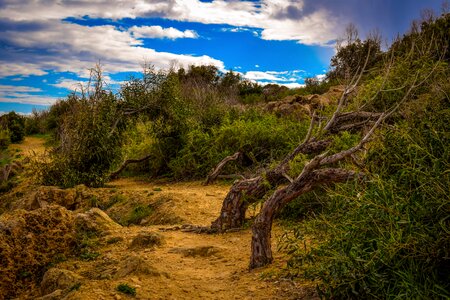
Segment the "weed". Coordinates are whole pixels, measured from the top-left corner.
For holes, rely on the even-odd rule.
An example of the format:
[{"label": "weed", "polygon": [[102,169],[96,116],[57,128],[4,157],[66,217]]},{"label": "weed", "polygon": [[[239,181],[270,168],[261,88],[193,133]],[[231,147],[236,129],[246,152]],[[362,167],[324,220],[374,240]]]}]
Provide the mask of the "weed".
[{"label": "weed", "polygon": [[129,285],[125,283],[122,283],[117,286],[116,290],[125,294],[133,296],[136,296],[136,288],[132,287]]}]

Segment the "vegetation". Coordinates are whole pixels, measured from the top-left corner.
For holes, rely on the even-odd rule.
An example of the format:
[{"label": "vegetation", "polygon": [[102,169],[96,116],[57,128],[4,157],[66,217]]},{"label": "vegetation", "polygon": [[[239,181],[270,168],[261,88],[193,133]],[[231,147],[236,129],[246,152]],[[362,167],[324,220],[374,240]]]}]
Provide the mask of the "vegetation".
[{"label": "vegetation", "polygon": [[135,296],[136,296],[136,288],[134,288],[125,283],[122,283],[118,285],[116,289],[117,289],[117,291],[121,292],[128,295]]},{"label": "vegetation", "polygon": [[[449,67],[450,13],[437,18],[429,18],[413,25],[412,30],[383,51],[377,34],[361,41],[354,27],[349,27],[346,41],[339,44],[331,63],[332,68],[325,79],[308,78],[304,88],[292,90],[275,85],[262,86],[245,80],[232,71],[221,73],[215,66],[192,66],[175,70],[157,70],[146,66],[142,78],[130,78],[116,94],[103,88],[101,69],[92,69],[93,85],[56,103],[47,112],[35,113],[27,119],[13,113],[0,117],[0,148],[5,150],[10,142],[20,141],[25,134],[51,134],[54,146],[48,157],[32,164],[42,184],[69,187],[79,184],[97,187],[108,181],[111,175],[137,175],[175,180],[202,179],[224,158],[239,152],[239,158],[225,165],[221,172],[240,176],[225,199],[221,214],[208,230],[216,232],[244,225],[247,206],[262,203],[262,208],[253,225],[252,256],[251,268],[272,262],[270,232],[274,216],[284,220],[288,231],[281,239],[280,248],[290,256],[284,273],[293,278],[305,278],[314,282],[321,298],[390,299],[404,298],[437,299],[450,297],[449,229],[450,225],[449,171],[450,75]],[[266,102],[281,100],[289,95],[323,94],[337,84],[345,87],[340,100],[301,118],[276,116],[264,109]],[[117,218],[123,225],[138,224],[155,212],[151,205],[135,205],[129,213]],[[90,261],[98,256],[91,237],[80,237],[79,257]],[[129,202],[126,197],[116,194],[103,204],[96,198],[90,198],[91,205],[105,210],[120,202]],[[116,290],[135,296],[136,290],[126,284],[120,284]]]}]

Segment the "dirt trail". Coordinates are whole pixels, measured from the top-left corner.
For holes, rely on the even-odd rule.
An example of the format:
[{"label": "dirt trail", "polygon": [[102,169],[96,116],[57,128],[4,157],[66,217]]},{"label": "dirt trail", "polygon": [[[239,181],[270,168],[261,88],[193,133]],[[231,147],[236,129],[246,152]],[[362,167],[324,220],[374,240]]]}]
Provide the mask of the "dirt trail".
[{"label": "dirt trail", "polygon": [[[123,299],[128,298],[114,289],[119,283],[126,283],[136,288],[136,299],[288,299],[292,292],[292,285],[288,283],[275,283],[263,280],[263,274],[269,270],[248,271],[249,254],[251,235],[250,229],[232,233],[208,235],[178,231],[161,231],[160,228],[169,228],[173,226],[152,225],[124,227],[111,233],[106,239],[116,238],[122,241],[100,249],[101,256],[95,261],[88,262],[70,261],[64,263],[60,266],[92,279],[83,283],[77,292],[70,295],[69,299]],[[209,225],[219,213],[222,201],[229,188],[227,185],[215,185],[204,187],[201,182],[179,183],[164,185],[155,185],[127,179],[122,179],[112,183],[118,191],[122,190],[145,193],[149,190],[157,187],[162,189],[159,195],[166,195],[173,200],[172,212],[183,218],[187,223],[199,225]],[[139,274],[133,273],[120,279],[95,279],[104,274],[108,274],[113,267],[120,267],[121,262],[136,259],[136,256],[153,268],[153,274]],[[133,238],[142,232],[157,232],[164,238],[164,244],[154,249],[129,250],[129,246]]]},{"label": "dirt trail", "polygon": [[[274,269],[283,264],[283,259],[275,250],[276,263],[267,268],[249,271],[248,266],[250,254],[251,228],[225,234],[199,234],[176,230],[165,231],[160,229],[173,228],[175,225],[157,225],[143,226],[134,225],[110,231],[99,239],[100,243],[96,251],[101,255],[94,260],[86,261],[76,257],[67,260],[56,265],[57,269],[67,269],[83,277],[81,284],[62,299],[65,299],[222,299],[311,299],[306,291],[299,288],[292,282],[281,280],[275,281],[264,279],[274,273]],[[140,181],[136,179],[120,179],[109,183],[106,188],[96,190],[105,192],[132,195],[142,200],[157,197],[170,199],[170,213],[175,215],[186,224],[209,225],[219,214],[222,202],[230,186],[225,184],[203,186],[201,182],[174,183],[166,184]],[[158,233],[163,238],[163,244],[156,247],[132,249],[130,245],[135,237],[141,233]],[[23,144],[16,145],[26,156],[33,151],[37,153],[44,153],[43,139],[27,137]],[[117,285],[125,283],[136,289],[136,296],[132,297],[117,291]],[[34,299],[41,294],[38,287],[33,287],[20,299]],[[275,226],[273,233],[275,243],[281,230]]]},{"label": "dirt trail", "polygon": [[16,149],[20,150],[23,154],[23,155],[28,156],[33,155],[33,152],[38,155],[40,155],[44,153],[46,148],[44,147],[45,140],[42,138],[30,136],[26,136],[22,142],[23,143],[16,144],[12,144],[9,146],[12,150]]}]

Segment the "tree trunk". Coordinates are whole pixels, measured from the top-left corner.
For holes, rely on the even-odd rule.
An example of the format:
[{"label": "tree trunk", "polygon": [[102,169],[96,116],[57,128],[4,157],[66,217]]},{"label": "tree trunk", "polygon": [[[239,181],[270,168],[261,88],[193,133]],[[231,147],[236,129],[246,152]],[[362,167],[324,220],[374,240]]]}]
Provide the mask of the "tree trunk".
[{"label": "tree trunk", "polygon": [[250,269],[261,267],[270,263],[273,261],[271,246],[271,231],[274,215],[278,212],[288,203],[301,195],[310,191],[315,187],[320,185],[323,186],[338,182],[343,182],[356,177],[361,177],[362,175],[355,172],[342,169],[337,169],[332,168],[328,169],[321,169],[312,171],[308,170],[306,173],[301,175],[286,187],[276,191],[264,204],[252,227],[252,237],[251,250]]},{"label": "tree trunk", "polygon": [[234,183],[223,202],[219,217],[211,224],[211,228],[217,231],[221,232],[229,229],[238,228],[242,226],[245,220],[245,214],[249,205],[259,200],[271,189],[282,183],[287,181],[284,175],[287,171],[289,167],[289,163],[293,158],[300,153],[309,154],[323,151],[332,142],[328,140],[313,141],[315,140],[300,145],[292,152],[275,168],[262,175],[254,178],[242,180]]},{"label": "tree trunk", "polygon": [[204,185],[207,185],[215,181],[220,173],[220,172],[225,165],[230,161],[234,161],[238,159],[242,156],[241,152],[236,152],[236,153],[230,156],[225,157],[210,173],[207,177],[206,181],[205,181]]},{"label": "tree trunk", "polygon": [[114,179],[118,177],[118,176],[129,164],[134,163],[139,163],[147,160],[153,155],[148,155],[138,159],[128,159],[115,171],[110,174],[110,179]]}]

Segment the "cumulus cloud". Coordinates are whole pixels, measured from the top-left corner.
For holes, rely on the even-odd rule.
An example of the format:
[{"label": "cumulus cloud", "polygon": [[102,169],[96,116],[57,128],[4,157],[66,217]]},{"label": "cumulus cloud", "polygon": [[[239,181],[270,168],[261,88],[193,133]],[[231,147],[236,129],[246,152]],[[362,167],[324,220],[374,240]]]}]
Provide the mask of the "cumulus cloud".
[{"label": "cumulus cloud", "polygon": [[96,62],[101,61],[105,68],[104,72],[111,73],[133,71],[142,71],[141,63],[145,61],[159,68],[167,68],[176,62],[180,65],[191,65],[212,64],[224,70],[224,63],[206,55],[198,56],[186,55],[161,52],[142,46],[142,41],[133,36],[127,31],[122,31],[111,25],[95,26],[84,26],[72,23],[63,22],[59,20],[48,20],[44,21],[36,21],[36,31],[31,28],[27,31],[5,30],[0,37],[0,41],[17,48],[26,48],[31,50],[18,52],[13,49],[4,50],[5,55],[13,57],[15,61],[3,65],[0,72],[0,76],[9,76],[17,74],[28,75],[46,75],[48,69],[60,72],[70,71],[84,77],[88,76],[88,71]]},{"label": "cumulus cloud", "polygon": [[[88,1],[50,0],[38,0],[34,1],[18,0],[10,3],[6,3],[0,12],[0,18],[9,18],[17,21],[36,20],[64,19],[68,17],[80,17],[88,16],[94,18],[110,18],[115,19],[145,17],[158,17],[180,21],[198,22],[206,24],[227,24],[232,26],[256,28],[261,29],[261,38],[268,40],[294,40],[306,44],[326,44],[335,39],[342,29],[335,15],[324,6],[317,6],[312,9],[311,1],[299,0],[262,0],[258,2],[252,1],[236,1],[214,0],[210,2],[203,2],[199,0],[186,0],[182,1],[170,0],[118,0],[114,1],[104,0]],[[306,1],[310,5],[305,5]]]},{"label": "cumulus cloud", "polygon": [[27,86],[0,85],[0,102],[10,102],[32,104],[49,105],[55,103],[58,98],[43,96],[35,93],[43,92],[40,88],[38,88]]},{"label": "cumulus cloud", "polygon": [[132,26],[129,30],[135,38],[166,38],[171,39],[188,38],[192,38],[194,39],[199,37],[196,31],[190,30],[181,31],[177,29],[172,27],[166,28],[159,26]]},{"label": "cumulus cloud", "polygon": [[249,71],[243,74],[242,74],[244,78],[258,83],[262,85],[266,85],[272,83],[285,86],[289,88],[296,88],[306,86],[302,83],[298,83],[303,81],[305,77],[305,70],[292,70],[290,71]]}]

